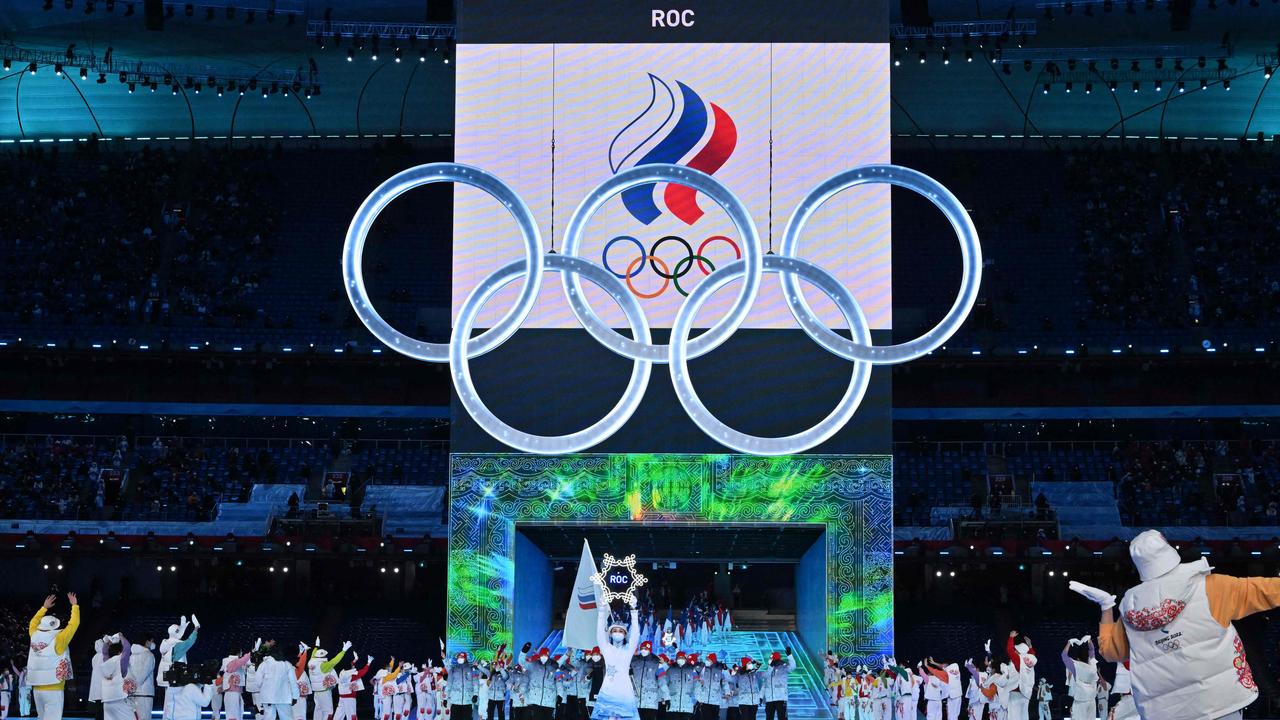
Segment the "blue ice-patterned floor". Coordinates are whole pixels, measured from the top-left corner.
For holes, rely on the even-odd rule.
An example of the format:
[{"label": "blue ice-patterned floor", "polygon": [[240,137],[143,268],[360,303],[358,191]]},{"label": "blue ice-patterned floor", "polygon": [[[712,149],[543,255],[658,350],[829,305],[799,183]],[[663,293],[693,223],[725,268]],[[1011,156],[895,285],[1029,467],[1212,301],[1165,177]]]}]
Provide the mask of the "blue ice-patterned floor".
[{"label": "blue ice-patterned floor", "polygon": [[[724,663],[736,663],[743,657],[752,657],[764,663],[773,651],[781,651],[787,647],[792,647],[797,660],[797,669],[789,678],[788,714],[791,720],[833,720],[834,714],[827,704],[820,667],[805,650],[798,637],[793,632],[761,632],[731,631],[713,634],[706,646],[695,642],[682,645],[681,650],[703,654],[714,651]],[[566,649],[561,645],[562,631],[555,629],[542,645],[552,649],[555,654],[563,653]],[[762,709],[758,715],[758,720],[763,720],[764,714]]]}]

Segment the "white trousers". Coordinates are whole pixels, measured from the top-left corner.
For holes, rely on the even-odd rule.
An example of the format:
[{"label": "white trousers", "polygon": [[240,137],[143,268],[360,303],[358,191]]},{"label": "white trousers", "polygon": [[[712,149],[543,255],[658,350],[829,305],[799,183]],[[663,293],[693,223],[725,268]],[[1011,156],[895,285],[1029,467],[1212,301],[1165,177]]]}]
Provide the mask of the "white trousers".
[{"label": "white trousers", "polygon": [[926,716],[927,720],[942,720],[943,716],[943,709],[942,700],[926,700]]},{"label": "white trousers", "polygon": [[1029,713],[1029,709],[1030,699],[1019,692],[1010,693],[1009,706],[1007,710],[1007,716],[1008,720],[1030,720]]},{"label": "white trousers", "polygon": [[1215,719],[1216,720],[1243,720],[1243,710],[1232,713]]},{"label": "white trousers", "polygon": [[140,720],[151,720],[154,706],[154,696],[142,696],[136,695],[131,698],[134,704],[135,710]]},{"label": "white trousers", "polygon": [[287,703],[274,703],[272,704],[265,704],[262,708],[264,720],[292,720],[293,716],[293,708],[291,704]]},{"label": "white trousers", "polygon": [[64,700],[64,690],[60,688],[55,690],[34,690],[35,710],[39,720],[62,720]]},{"label": "white trousers", "polygon": [[959,720],[961,711],[962,699],[960,696],[949,697],[946,703],[946,712],[948,720]]},{"label": "white trousers", "polygon": [[983,713],[984,709],[988,707],[988,703],[984,701],[979,703],[970,703],[968,708],[970,720],[982,720],[984,717]]},{"label": "white trousers", "polygon": [[1095,720],[1096,701],[1092,700],[1073,700],[1070,715],[1071,720]]},{"label": "white trousers", "polygon": [[173,687],[164,687],[164,703],[162,707],[162,720],[173,720],[173,709],[178,689]]},{"label": "white trousers", "polygon": [[334,716],[334,720],[356,720],[357,714],[357,704],[355,698],[339,698],[337,710]]},{"label": "white trousers", "polygon": [[138,720],[135,705],[131,698],[124,698],[124,699],[105,702],[102,704],[104,720]]},{"label": "white trousers", "polygon": [[[226,720],[243,720],[243,699],[242,692],[238,691],[232,691],[223,693],[223,702],[226,716]],[[143,720],[148,720],[144,717]]]},{"label": "white trousers", "polygon": [[292,720],[307,720],[307,696],[301,696],[291,705],[291,714]]},{"label": "white trousers", "polygon": [[7,720],[11,710],[10,706],[12,699],[12,693],[9,691],[0,691],[0,720]]},{"label": "white trousers", "polygon": [[222,692],[216,691],[212,693],[210,708],[211,708],[211,720],[219,720],[219,716],[222,709],[224,700]]},{"label": "white trousers", "polygon": [[896,702],[896,720],[917,720],[918,712],[918,696],[906,696],[904,697],[899,697]]},{"label": "white trousers", "polygon": [[409,717],[412,703],[410,694],[405,693],[397,693],[395,697],[393,712],[398,720],[404,720]]},{"label": "white trousers", "polygon": [[325,690],[313,691],[312,695],[314,702],[313,720],[331,720],[334,712],[333,697],[333,693],[331,689],[323,689]]},{"label": "white trousers", "polygon": [[856,712],[854,702],[850,697],[844,697],[840,699],[838,706],[838,717],[844,720],[856,720]]}]

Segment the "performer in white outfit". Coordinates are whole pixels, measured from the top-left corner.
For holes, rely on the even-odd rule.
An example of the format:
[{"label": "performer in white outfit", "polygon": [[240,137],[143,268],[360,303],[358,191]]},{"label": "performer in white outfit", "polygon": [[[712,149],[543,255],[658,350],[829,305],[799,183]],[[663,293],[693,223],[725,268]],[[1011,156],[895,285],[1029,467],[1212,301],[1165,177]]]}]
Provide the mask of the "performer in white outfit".
[{"label": "performer in white outfit", "polygon": [[129,674],[135,679],[135,687],[130,693],[139,720],[151,720],[156,690],[156,679],[157,663],[154,651],[155,643],[151,633],[141,636],[141,643],[132,644],[129,667]]},{"label": "performer in white outfit", "polygon": [[240,652],[241,648],[236,647],[221,663],[223,701],[227,720],[243,720],[244,706],[243,694],[247,687],[247,674],[251,659],[251,654]]},{"label": "performer in white outfit", "polygon": [[1029,638],[1020,634],[1015,630],[1010,633],[1006,647],[1006,653],[1017,679],[1016,685],[1009,690],[1008,701],[1003,703],[1007,711],[1007,720],[1030,720],[1029,706],[1035,683],[1035,667],[1038,660]]},{"label": "performer in white outfit", "polygon": [[1233,620],[1280,606],[1280,578],[1240,578],[1214,574],[1205,557],[1186,564],[1161,533],[1149,529],[1130,542],[1130,553],[1142,582],[1126,593],[1119,607],[1123,623],[1115,623],[1116,595],[1072,581],[1070,588],[1099,604],[1102,611],[1098,636],[1102,657],[1113,662],[1128,661],[1134,700],[1140,716],[1152,720],[1198,720],[1242,717],[1243,709],[1258,699],[1258,689]]},{"label": "performer in white outfit", "polygon": [[364,689],[363,677],[370,669],[373,657],[368,654],[363,668],[356,669],[359,657],[358,653],[353,653],[350,666],[338,675],[338,685],[339,701],[334,720],[357,720],[357,694]]},{"label": "performer in white outfit", "polygon": [[101,655],[103,659],[98,669],[99,679],[99,697],[103,705],[104,720],[137,720],[136,708],[130,694],[137,689],[137,680],[131,673],[132,646],[121,633],[111,636],[105,637]]},{"label": "performer in white outfit", "polygon": [[1131,675],[1127,662],[1117,663],[1116,677],[1112,692],[1120,697],[1113,709],[1111,720],[1140,720],[1132,693]]},{"label": "performer in white outfit", "polygon": [[[639,720],[638,707],[632,682],[629,674],[631,662],[640,641],[636,600],[633,596],[630,601],[630,628],[617,623],[609,623],[610,608],[608,602],[601,602],[598,609],[597,640],[605,665],[605,677],[595,700],[595,705],[591,716],[592,720]],[[605,597],[604,588],[597,583],[596,593],[599,598]]]},{"label": "performer in white outfit", "polygon": [[333,658],[329,659],[327,651],[319,647],[320,638],[316,637],[316,646],[307,665],[308,678],[314,705],[313,720],[331,720],[334,713],[333,688],[337,686],[339,679],[335,669],[353,644],[349,641],[343,643],[341,651]]},{"label": "performer in white outfit", "polygon": [[68,646],[79,625],[80,619],[77,598],[74,593],[68,593],[67,597],[71,605],[70,620],[64,629],[58,618],[45,615],[55,602],[55,595],[48,596],[29,624],[30,645],[26,670],[26,681],[33,688],[36,714],[40,720],[61,720],[63,713],[65,681],[73,676]]},{"label": "performer in white outfit", "polygon": [[1100,672],[1096,699],[1097,709],[1097,717],[1101,720],[1108,720],[1109,716],[1109,698],[1111,687]]},{"label": "performer in white outfit", "polygon": [[1099,682],[1098,666],[1092,639],[1088,636],[1079,640],[1071,639],[1063,648],[1062,655],[1070,697],[1072,701],[1071,720],[1094,720]]}]

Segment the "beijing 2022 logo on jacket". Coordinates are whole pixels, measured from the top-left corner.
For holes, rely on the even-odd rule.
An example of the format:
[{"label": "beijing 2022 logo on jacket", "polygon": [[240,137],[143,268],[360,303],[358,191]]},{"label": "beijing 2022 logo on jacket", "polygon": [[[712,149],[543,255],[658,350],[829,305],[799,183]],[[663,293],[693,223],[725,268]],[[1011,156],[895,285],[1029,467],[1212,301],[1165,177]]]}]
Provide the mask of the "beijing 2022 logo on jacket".
[{"label": "beijing 2022 logo on jacket", "polygon": [[[610,171],[615,174],[628,168],[651,164],[682,165],[713,176],[729,160],[738,144],[738,132],[732,116],[718,104],[707,101],[691,87],[677,80],[672,84],[649,72],[650,94],[647,106],[616,134],[608,146],[607,157]],[[606,268],[617,277],[624,280],[632,293],[643,300],[659,296],[671,285],[682,296],[688,295],[688,288],[681,286],[680,279],[696,268],[705,276],[715,269],[705,254],[707,246],[718,242],[727,244],[737,257],[741,258],[741,249],[734,239],[720,234],[692,238],[700,244],[695,248],[690,240],[678,235],[667,235],[647,243],[630,235],[617,235],[604,246],[601,259]],[[620,195],[624,207],[635,220],[647,226],[666,213],[692,227],[705,215],[692,188],[677,184],[666,184],[659,200],[654,183],[627,189]],[[633,244],[636,254],[622,270],[610,263],[609,252],[618,243]],[[662,279],[661,286],[654,292],[643,292],[630,282],[647,268]],[[657,256],[659,248],[668,242],[683,246],[685,253],[672,267]]]}]

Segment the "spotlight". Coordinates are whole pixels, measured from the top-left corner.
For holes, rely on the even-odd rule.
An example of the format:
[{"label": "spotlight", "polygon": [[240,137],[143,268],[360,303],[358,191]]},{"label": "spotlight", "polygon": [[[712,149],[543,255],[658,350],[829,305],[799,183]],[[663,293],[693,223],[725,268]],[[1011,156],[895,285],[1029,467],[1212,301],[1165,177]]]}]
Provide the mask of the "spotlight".
[{"label": "spotlight", "polygon": [[1132,83],[1132,91],[1137,94],[1140,90],[1140,84],[1137,80]]},{"label": "spotlight", "polygon": [[245,84],[240,84],[238,87],[238,92],[239,96],[244,96],[246,88]]},{"label": "spotlight", "polygon": [[1156,92],[1162,91],[1162,81],[1157,79],[1154,83],[1154,88]]},{"label": "spotlight", "polygon": [[1177,86],[1177,92],[1181,93],[1185,92],[1185,81],[1178,81]]},{"label": "spotlight", "polygon": [[1085,93],[1087,94],[1091,94],[1093,88],[1093,84],[1091,83],[1086,83],[1085,88]]},{"label": "spotlight", "polygon": [[86,80],[88,76],[88,72],[86,67],[81,67],[80,70],[79,76],[81,80]]},{"label": "spotlight", "polygon": [[949,51],[944,51],[942,54],[943,65],[949,65],[950,59],[950,55]]},{"label": "spotlight", "polygon": [[10,58],[4,56],[3,61],[3,70],[8,71],[11,69],[12,63]]},{"label": "spotlight", "polygon": [[129,83],[128,84],[128,93],[132,94],[135,90],[135,83],[131,82]]},{"label": "spotlight", "polygon": [[443,63],[447,65],[450,64],[451,54],[451,49],[447,46],[442,50]]},{"label": "spotlight", "polygon": [[222,97],[224,88],[222,88],[224,87],[219,85],[216,89],[216,94],[218,97]]},{"label": "spotlight", "polygon": [[1065,83],[1065,92],[1067,93],[1072,93],[1073,83],[1069,81]]},{"label": "spotlight", "polygon": [[[1272,66],[1266,65],[1264,68],[1264,79],[1270,79],[1272,72]],[[55,67],[60,68],[60,65]]]},{"label": "spotlight", "polygon": [[37,74],[38,68],[37,63],[31,62],[28,66],[28,72],[32,75]]},{"label": "spotlight", "polygon": [[[63,71],[63,67],[61,63],[55,63],[54,66],[55,75],[61,77]],[[1269,76],[1269,69],[1268,71],[1268,78]]]},{"label": "spotlight", "polygon": [[1115,80],[1111,80],[1108,84],[1109,89],[1112,93],[1116,92],[1117,88],[1117,83]]},{"label": "spotlight", "polygon": [[1222,83],[1223,89],[1225,91],[1229,91],[1230,89],[1230,80],[1228,79],[1224,79]]},{"label": "spotlight", "polygon": [[194,92],[195,94],[199,94],[201,92],[202,86],[199,82],[194,85]]},{"label": "spotlight", "polygon": [[169,85],[173,85],[173,77],[171,73],[166,73],[164,76],[164,84]]},{"label": "spotlight", "polygon": [[1203,90],[1207,89],[1208,85],[1207,80],[1205,79],[1201,79],[1200,82],[1200,89]]},{"label": "spotlight", "polygon": [[1045,82],[1042,89],[1043,94],[1048,94],[1050,90],[1050,83]]},{"label": "spotlight", "polygon": [[348,62],[352,62],[354,58],[354,50],[350,49],[348,49],[347,56],[347,60]]},{"label": "spotlight", "polygon": [[918,57],[920,64],[924,64],[926,61],[926,52],[921,50],[918,54]]},{"label": "spotlight", "polygon": [[269,95],[269,91],[265,85],[262,89],[262,96],[265,100]]},{"label": "spotlight", "polygon": [[179,85],[175,83],[175,84],[172,85],[171,90],[171,94],[176,96],[179,92]]},{"label": "spotlight", "polygon": [[393,52],[394,56],[394,61],[399,64],[402,60],[402,49],[399,47],[395,47]]},{"label": "spotlight", "polygon": [[965,56],[966,62],[972,62],[974,56],[972,50],[965,50]]}]

